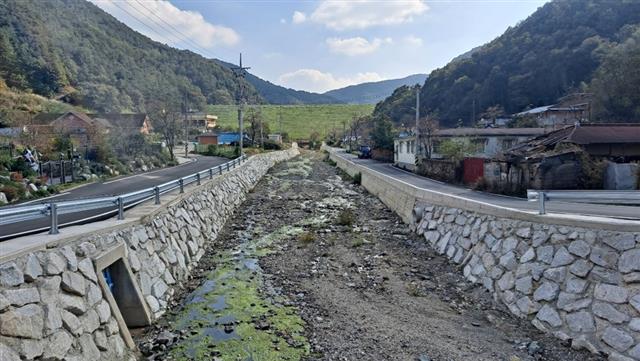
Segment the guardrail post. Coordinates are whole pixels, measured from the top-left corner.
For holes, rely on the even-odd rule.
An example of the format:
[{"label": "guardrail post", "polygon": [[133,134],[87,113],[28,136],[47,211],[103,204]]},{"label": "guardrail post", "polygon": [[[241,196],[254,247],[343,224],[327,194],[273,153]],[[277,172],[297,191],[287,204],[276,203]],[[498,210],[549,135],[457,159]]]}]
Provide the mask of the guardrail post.
[{"label": "guardrail post", "polygon": [[201,178],[200,173],[197,173],[196,176],[197,181],[197,185],[201,185]]},{"label": "guardrail post", "polygon": [[210,168],[209,171],[209,179],[212,179],[213,177],[213,168]]},{"label": "guardrail post", "polygon": [[181,178],[179,179],[180,193],[184,193],[184,182],[183,178]]},{"label": "guardrail post", "polygon": [[545,193],[543,192],[536,192],[538,193],[539,207],[539,214],[546,214],[545,203]]},{"label": "guardrail post", "polygon": [[222,166],[218,166],[220,176],[221,174],[222,176],[223,169],[222,171]]},{"label": "guardrail post", "polygon": [[229,167],[229,162],[227,162],[226,165],[226,169],[228,172],[230,168]]},{"label": "guardrail post", "polygon": [[155,204],[158,205],[160,204],[160,190],[158,186],[154,187],[154,192]]},{"label": "guardrail post", "polygon": [[121,196],[117,198],[118,211],[118,215],[117,219],[120,220],[124,220],[124,202]]},{"label": "guardrail post", "polygon": [[61,184],[65,184],[66,182],[64,162],[63,159],[60,163],[60,182]]},{"label": "guardrail post", "polygon": [[49,234],[55,235],[54,234],[59,234],[58,225],[58,220],[57,207],[56,203],[50,203],[49,207],[50,209],[50,229]]}]

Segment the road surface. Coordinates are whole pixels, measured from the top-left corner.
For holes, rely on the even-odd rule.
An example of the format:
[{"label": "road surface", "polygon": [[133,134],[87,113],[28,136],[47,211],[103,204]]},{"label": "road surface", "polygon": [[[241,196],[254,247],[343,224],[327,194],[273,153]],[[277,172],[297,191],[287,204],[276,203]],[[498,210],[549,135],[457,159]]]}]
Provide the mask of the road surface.
[{"label": "road surface", "polygon": [[[369,159],[358,159],[355,155],[347,153],[343,150],[338,150],[336,155],[378,172],[423,189],[436,191],[450,194],[465,198],[495,205],[519,210],[532,211],[538,211],[538,202],[530,202],[523,198],[512,197],[476,191],[470,189],[441,182],[419,176],[413,173],[402,170],[388,163],[384,163]],[[640,219],[640,207],[594,204],[559,202],[546,202],[546,212],[582,215],[610,217],[635,220]]]},{"label": "road surface", "polygon": [[[160,184],[210,168],[229,161],[227,158],[198,156],[192,156],[194,161],[171,167],[129,176],[124,176],[99,183],[92,183],[46,198],[10,206],[16,207],[28,204],[33,205],[41,203],[47,203],[116,195],[153,187]],[[29,221],[0,226],[0,240],[12,238],[16,236],[49,230],[50,221],[47,217],[39,220]],[[86,211],[62,215],[59,216],[59,223],[64,224],[83,220],[100,215],[110,210],[115,211],[115,207],[90,211]]]}]

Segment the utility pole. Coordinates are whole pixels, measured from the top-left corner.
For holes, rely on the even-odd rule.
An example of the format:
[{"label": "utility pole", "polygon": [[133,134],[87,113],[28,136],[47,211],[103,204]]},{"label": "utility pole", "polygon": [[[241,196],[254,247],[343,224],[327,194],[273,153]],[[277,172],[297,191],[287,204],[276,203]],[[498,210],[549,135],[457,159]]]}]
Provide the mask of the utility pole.
[{"label": "utility pole", "polygon": [[242,60],[242,55],[240,52],[239,63],[239,67],[233,67],[232,69],[238,81],[238,97],[237,101],[238,105],[238,112],[239,134],[239,156],[243,155],[243,110],[244,106],[243,89],[243,85],[242,80],[245,76],[246,70],[250,69],[250,67],[243,67]]},{"label": "utility pole", "polygon": [[185,132],[185,157],[188,158],[189,135],[189,130],[188,109],[188,103],[186,90],[183,95],[184,107],[184,112]]},{"label": "utility pole", "polygon": [[472,106],[472,122],[471,120],[472,126],[475,125],[475,99],[473,99]]},{"label": "utility pole", "polygon": [[419,109],[420,93],[420,88],[419,84],[416,88],[416,108],[415,119],[416,125],[415,123],[416,128],[415,133],[415,139],[416,148],[415,150],[416,158],[419,154],[420,143],[419,138],[419,123],[420,113]]}]

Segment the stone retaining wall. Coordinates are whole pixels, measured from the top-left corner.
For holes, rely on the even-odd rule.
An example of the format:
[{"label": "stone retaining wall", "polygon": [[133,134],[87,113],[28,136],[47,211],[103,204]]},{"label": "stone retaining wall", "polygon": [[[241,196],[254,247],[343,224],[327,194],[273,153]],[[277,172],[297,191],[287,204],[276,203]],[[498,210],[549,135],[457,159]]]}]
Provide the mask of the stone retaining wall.
[{"label": "stone retaining wall", "polygon": [[351,175],[361,173],[361,184],[397,213],[439,253],[445,255],[459,267],[469,281],[481,284],[516,315],[532,322],[534,326],[559,338],[571,341],[573,347],[590,349],[593,353],[606,352],[611,360],[625,361],[640,360],[640,222],[609,219],[559,215],[541,215],[496,206],[442,193],[421,189],[379,173],[338,156],[333,148],[325,148],[338,166]]},{"label": "stone retaining wall", "polygon": [[571,339],[574,348],[586,348],[594,352],[604,351],[614,360],[640,360],[640,234],[636,232],[619,232],[542,224],[496,217],[449,207],[418,204],[423,216],[416,217],[415,230],[440,254],[446,255],[451,261],[460,266],[466,278],[472,282],[480,283],[516,315],[529,320],[540,330],[552,333],[563,340]]},{"label": "stone retaining wall", "polygon": [[65,240],[64,238],[47,245],[45,249],[21,255],[10,261],[0,264],[0,359],[8,361],[39,358],[47,360],[113,360],[134,359],[132,350],[134,346],[122,315],[128,312],[118,308],[102,274],[100,265],[121,252],[124,264],[133,281],[130,298],[140,294],[141,308],[133,311],[143,314],[139,319],[153,320],[165,313],[175,285],[186,279],[231,214],[243,201],[247,193],[275,163],[296,156],[299,150],[295,147],[289,150],[253,156],[240,167],[188,190],[177,198],[134,220],[121,221],[121,225]]}]

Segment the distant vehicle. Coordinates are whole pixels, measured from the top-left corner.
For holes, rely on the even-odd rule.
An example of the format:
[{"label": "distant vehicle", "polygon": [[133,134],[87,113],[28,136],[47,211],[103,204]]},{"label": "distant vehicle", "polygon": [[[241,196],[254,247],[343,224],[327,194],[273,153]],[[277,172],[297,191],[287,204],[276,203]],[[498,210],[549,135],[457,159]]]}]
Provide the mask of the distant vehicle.
[{"label": "distant vehicle", "polygon": [[361,145],[359,151],[358,158],[363,159],[370,159],[371,157],[371,147],[366,145]]}]

